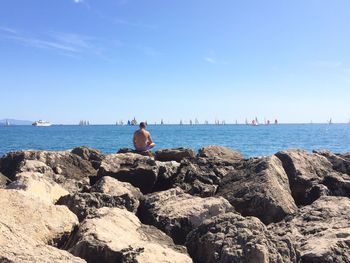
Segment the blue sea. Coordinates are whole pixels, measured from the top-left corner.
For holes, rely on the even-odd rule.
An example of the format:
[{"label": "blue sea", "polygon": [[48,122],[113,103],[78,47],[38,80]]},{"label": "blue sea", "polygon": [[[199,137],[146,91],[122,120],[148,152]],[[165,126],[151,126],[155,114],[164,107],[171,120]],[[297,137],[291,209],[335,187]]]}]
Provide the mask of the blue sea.
[{"label": "blue sea", "polygon": [[[320,149],[327,149],[339,153],[350,152],[350,124],[281,124],[279,125],[263,125],[259,126],[237,125],[153,125],[149,125],[148,129],[157,145],[155,150],[164,148],[185,147],[196,149],[210,145],[220,145],[241,151],[246,157],[270,155],[282,150],[293,148],[299,148],[307,150]],[[94,125],[87,126],[63,125],[54,125],[50,127],[18,126],[0,127],[0,155],[16,150],[25,149],[60,150],[72,149],[77,146],[85,145],[90,147],[99,149],[105,153],[113,153],[124,147],[132,147],[132,140],[133,132],[138,128],[134,126]]]}]

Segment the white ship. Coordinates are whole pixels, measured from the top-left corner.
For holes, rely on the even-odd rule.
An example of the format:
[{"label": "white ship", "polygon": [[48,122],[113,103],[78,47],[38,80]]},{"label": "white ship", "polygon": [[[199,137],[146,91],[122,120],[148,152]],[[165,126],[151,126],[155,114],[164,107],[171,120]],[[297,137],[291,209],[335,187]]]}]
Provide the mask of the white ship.
[{"label": "white ship", "polygon": [[34,126],[40,126],[45,127],[53,125],[51,123],[47,121],[39,120],[40,121],[36,121],[31,124]]}]

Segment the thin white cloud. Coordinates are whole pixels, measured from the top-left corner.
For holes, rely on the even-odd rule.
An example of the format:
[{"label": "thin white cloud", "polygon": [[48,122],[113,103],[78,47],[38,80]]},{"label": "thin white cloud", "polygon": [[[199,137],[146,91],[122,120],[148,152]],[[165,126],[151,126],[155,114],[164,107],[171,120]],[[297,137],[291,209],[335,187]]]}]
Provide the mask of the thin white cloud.
[{"label": "thin white cloud", "polygon": [[83,0],[73,0],[74,2],[74,3],[78,4],[83,3]]},{"label": "thin white cloud", "polygon": [[17,32],[17,31],[13,29],[8,27],[4,27],[0,26],[0,31],[2,31],[7,33],[16,34]]},{"label": "thin white cloud", "polygon": [[92,48],[92,43],[91,45],[92,38],[90,37],[85,36],[77,34],[72,33],[56,32],[50,32],[49,34],[52,38],[61,43],[72,46],[82,49],[87,49]]},{"label": "thin white cloud", "polygon": [[212,64],[217,64],[217,63],[216,59],[215,59],[211,57],[205,57],[204,60],[209,63]]},{"label": "thin white cloud", "polygon": [[69,53],[72,55],[83,54],[90,54],[100,56],[102,52],[102,49],[100,44],[95,38],[87,36],[71,33],[60,32],[56,32],[52,31],[47,33],[36,35],[31,34],[18,31],[6,28],[0,27],[0,31],[5,32],[0,37],[9,41],[13,41],[17,43],[25,46],[43,49],[49,49],[59,51],[62,55],[62,52]]},{"label": "thin white cloud", "polygon": [[15,41],[24,45],[33,47],[37,48],[50,49],[57,49],[62,51],[75,52],[73,53],[79,52],[77,49],[71,46],[65,45],[61,43],[34,38],[29,37],[13,36],[8,36],[7,38]]}]

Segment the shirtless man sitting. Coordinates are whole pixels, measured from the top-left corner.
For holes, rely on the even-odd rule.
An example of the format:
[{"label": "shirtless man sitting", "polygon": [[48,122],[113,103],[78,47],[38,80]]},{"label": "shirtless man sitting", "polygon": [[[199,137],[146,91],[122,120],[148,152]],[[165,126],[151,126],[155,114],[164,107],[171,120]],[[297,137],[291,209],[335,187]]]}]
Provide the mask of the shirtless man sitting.
[{"label": "shirtless man sitting", "polygon": [[135,132],[133,138],[133,143],[136,150],[141,152],[150,150],[152,148],[156,145],[155,144],[152,139],[150,134],[146,129],[146,124],[143,122],[141,122],[139,126],[141,128]]}]

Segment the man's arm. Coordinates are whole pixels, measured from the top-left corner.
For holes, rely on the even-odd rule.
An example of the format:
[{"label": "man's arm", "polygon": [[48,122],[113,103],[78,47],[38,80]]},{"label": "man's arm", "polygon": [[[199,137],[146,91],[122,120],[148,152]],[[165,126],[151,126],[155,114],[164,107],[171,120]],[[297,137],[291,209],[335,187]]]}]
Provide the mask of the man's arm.
[{"label": "man's arm", "polygon": [[148,131],[148,136],[147,137],[148,141],[148,145],[155,145],[153,141],[149,132]]},{"label": "man's arm", "polygon": [[136,146],[136,131],[133,136],[133,142],[135,148]]}]

